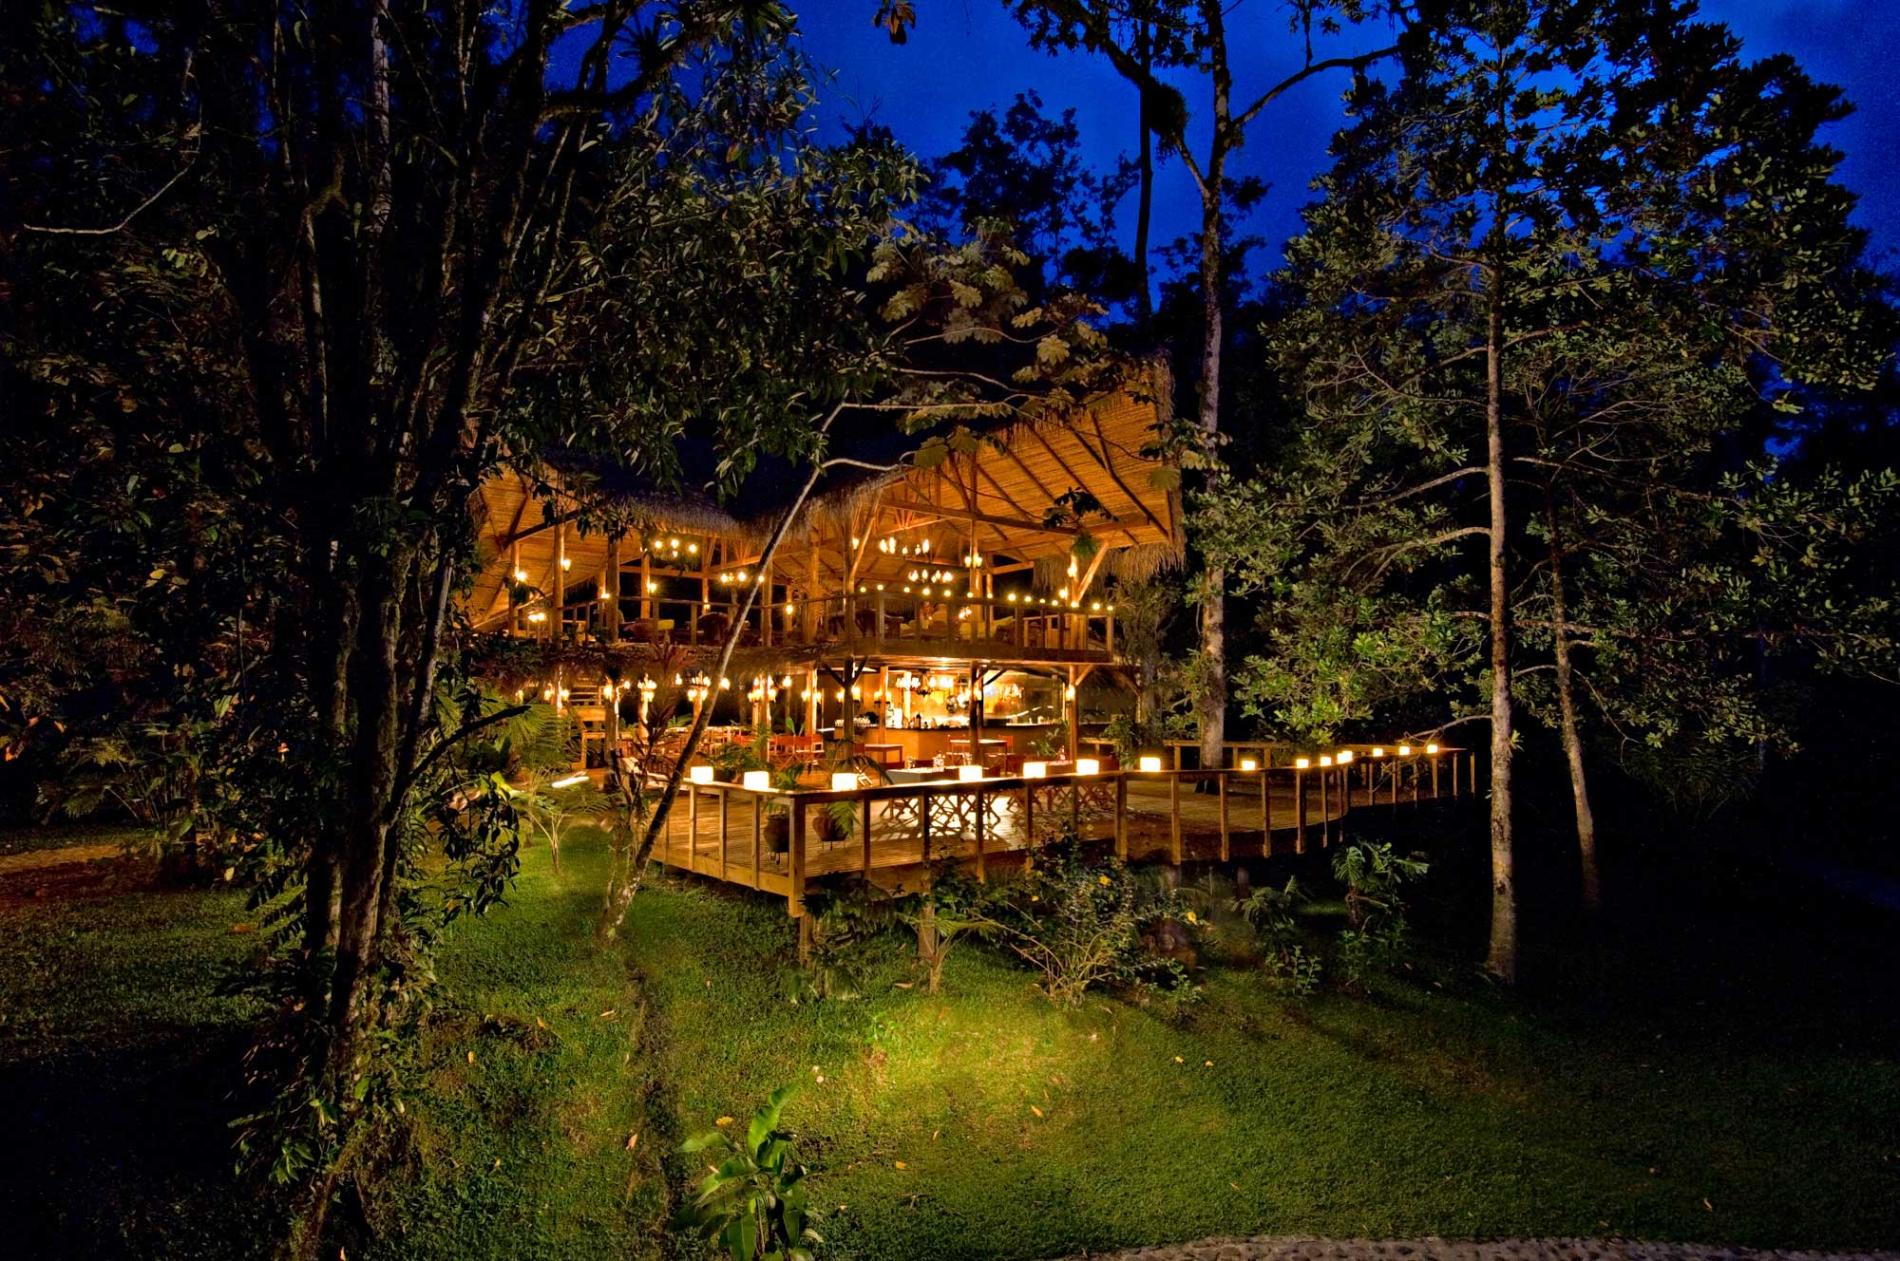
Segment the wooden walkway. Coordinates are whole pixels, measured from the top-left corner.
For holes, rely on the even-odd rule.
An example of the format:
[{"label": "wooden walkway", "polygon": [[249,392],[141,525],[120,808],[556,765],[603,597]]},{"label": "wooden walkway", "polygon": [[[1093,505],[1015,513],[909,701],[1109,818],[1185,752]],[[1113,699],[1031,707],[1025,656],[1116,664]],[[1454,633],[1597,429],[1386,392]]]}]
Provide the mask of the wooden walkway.
[{"label": "wooden walkway", "polygon": [[1111,845],[1121,858],[1178,862],[1302,853],[1343,836],[1342,820],[1353,811],[1396,808],[1474,791],[1475,761],[1447,749],[1441,755],[1320,769],[1119,771],[1045,778],[998,777],[801,792],[756,791],[724,783],[683,784],[654,857],[668,866],[786,898],[791,915],[802,915],[804,891],[814,881],[854,873],[894,891],[920,887],[936,866],[955,862],[983,878],[992,869],[1020,865],[1025,854],[1072,832],[1085,843]]}]

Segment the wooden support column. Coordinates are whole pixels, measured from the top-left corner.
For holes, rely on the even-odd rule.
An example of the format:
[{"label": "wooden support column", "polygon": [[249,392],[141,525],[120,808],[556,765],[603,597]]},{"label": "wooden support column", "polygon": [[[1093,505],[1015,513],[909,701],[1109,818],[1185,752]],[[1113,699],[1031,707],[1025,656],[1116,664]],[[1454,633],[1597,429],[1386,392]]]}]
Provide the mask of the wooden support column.
[{"label": "wooden support column", "polygon": [[981,663],[972,662],[969,673],[970,698],[969,705],[969,733],[971,757],[973,763],[979,766],[984,765],[981,741],[984,715],[983,670]]},{"label": "wooden support column", "polygon": [[520,635],[522,628],[522,609],[515,597],[515,591],[520,582],[518,576],[521,572],[519,538],[510,540],[509,571],[507,577],[507,591],[509,603],[509,629],[511,635]]},{"label": "wooden support column", "polygon": [[609,537],[605,575],[605,637],[608,643],[618,642],[620,638],[622,614],[621,609],[621,598],[622,534],[616,533]]},{"label": "wooden support column", "polygon": [[1076,668],[1072,665],[1067,668],[1067,682],[1064,693],[1066,753],[1069,761],[1073,764],[1079,753],[1079,684]]},{"label": "wooden support column", "polygon": [[803,639],[806,644],[817,643],[822,626],[822,606],[820,600],[820,559],[819,552],[820,536],[814,523],[811,528],[807,568],[805,602],[802,619]]},{"label": "wooden support column", "polygon": [[566,566],[567,560],[565,523],[557,518],[554,527],[554,553],[546,638],[551,641],[558,641],[563,638],[562,624],[566,599]]},{"label": "wooden support column", "polygon": [[762,568],[757,577],[760,593],[755,602],[760,611],[760,645],[769,647],[772,642],[772,631],[775,606],[772,568],[768,566]]},{"label": "wooden support column", "polygon": [[656,615],[655,604],[653,596],[654,582],[652,577],[651,558],[643,544],[640,566],[639,617],[646,620],[654,619]]}]

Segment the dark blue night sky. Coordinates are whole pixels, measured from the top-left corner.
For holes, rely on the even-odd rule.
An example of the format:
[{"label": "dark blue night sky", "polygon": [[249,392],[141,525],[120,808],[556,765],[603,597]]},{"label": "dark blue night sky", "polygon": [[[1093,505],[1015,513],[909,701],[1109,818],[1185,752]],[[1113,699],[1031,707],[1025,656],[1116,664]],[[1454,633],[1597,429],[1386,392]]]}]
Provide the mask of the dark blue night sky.
[{"label": "dark blue night sky", "polygon": [[[1035,88],[1052,114],[1073,106],[1090,161],[1104,169],[1136,143],[1132,91],[1104,63],[1086,55],[1048,56],[1029,49],[1022,30],[995,0],[916,0],[921,22],[906,46],[894,46],[871,24],[874,0],[794,0],[809,55],[836,75],[824,91],[822,113],[828,130],[870,117],[890,127],[902,142],[926,157],[954,147],[972,109],[1007,106],[1017,91]],[[1703,17],[1726,23],[1743,37],[1745,55],[1791,52],[1812,77],[1844,87],[1858,111],[1828,137],[1846,156],[1840,177],[1862,197],[1859,218],[1889,268],[1900,266],[1900,190],[1894,189],[1894,160],[1900,145],[1900,0],[1703,0]],[[1275,260],[1280,242],[1296,230],[1308,179],[1324,165],[1327,140],[1340,122],[1342,78],[1313,81],[1272,108],[1255,127],[1234,174],[1257,174],[1273,183],[1272,192],[1247,227],[1265,239]],[[1286,35],[1276,0],[1246,0],[1229,23],[1236,44],[1237,98],[1262,89],[1297,67],[1298,50]],[[1188,175],[1176,163],[1162,167],[1157,186],[1157,244],[1191,229],[1197,214]],[[1133,227],[1132,198],[1120,217],[1125,228]]]}]

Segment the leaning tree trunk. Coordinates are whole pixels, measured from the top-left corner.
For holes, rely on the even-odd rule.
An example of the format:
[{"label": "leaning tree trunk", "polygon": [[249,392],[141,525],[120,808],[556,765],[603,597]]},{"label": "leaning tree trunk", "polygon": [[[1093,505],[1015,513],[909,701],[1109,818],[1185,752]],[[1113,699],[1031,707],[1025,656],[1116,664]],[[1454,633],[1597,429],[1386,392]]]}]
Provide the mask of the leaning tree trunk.
[{"label": "leaning tree trunk", "polygon": [[[597,939],[603,944],[613,941],[642,883],[652,850],[666,827],[672,802],[685,779],[688,762],[698,747],[708,725],[713,704],[701,705],[685,742],[652,809],[640,839],[626,859],[619,882],[609,887],[597,928]],[[828,466],[821,463],[814,465],[796,497],[778,521],[757,558],[757,573],[768,574],[782,541]],[[726,677],[744,623],[755,604],[760,583],[749,583],[737,609],[711,678]],[[828,414],[816,431],[821,442],[844,407],[842,403]],[[622,793],[633,816],[639,790],[623,779]]]},{"label": "leaning tree trunk", "polygon": [[1580,902],[1587,912],[1600,910],[1601,896],[1596,833],[1577,716],[1571,640],[1568,633],[1563,574],[1564,553],[1554,505],[1546,506],[1550,548],[1554,664],[1560,715],[1560,735],[1570,774],[1580,866]]},{"label": "leaning tree trunk", "polygon": [[1513,717],[1509,612],[1510,600],[1506,566],[1507,525],[1502,390],[1502,279],[1495,255],[1488,267],[1486,354],[1486,435],[1487,439],[1489,636],[1491,710],[1490,837],[1493,903],[1486,968],[1505,983],[1514,983],[1518,973],[1517,910],[1514,868],[1512,791]]}]

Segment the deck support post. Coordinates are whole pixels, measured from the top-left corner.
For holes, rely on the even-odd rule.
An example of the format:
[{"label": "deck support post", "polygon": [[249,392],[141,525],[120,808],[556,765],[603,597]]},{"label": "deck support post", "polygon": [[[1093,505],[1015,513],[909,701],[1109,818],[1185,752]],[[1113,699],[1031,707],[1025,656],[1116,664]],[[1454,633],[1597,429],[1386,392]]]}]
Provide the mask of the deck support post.
[{"label": "deck support post", "polygon": [[1433,756],[1430,763],[1431,769],[1432,799],[1436,800],[1440,796],[1439,775],[1439,760],[1438,756]]},{"label": "deck support post", "polygon": [[689,782],[684,786],[688,794],[689,805],[688,818],[687,866],[689,870],[693,870],[696,854],[698,831],[698,802],[699,794],[696,787]]},{"label": "deck support post", "polygon": [[1220,861],[1225,864],[1231,860],[1231,850],[1229,834],[1228,787],[1227,774],[1223,769],[1217,776],[1219,842],[1220,848]]},{"label": "deck support post", "polygon": [[1306,820],[1306,797],[1304,785],[1304,772],[1296,767],[1294,771],[1295,825],[1295,854],[1302,854],[1306,852],[1305,834]]},{"label": "deck support post", "polygon": [[868,881],[872,867],[872,803],[867,796],[861,799],[862,807],[860,825],[862,832],[863,867],[865,876]]},{"label": "deck support post", "polygon": [[722,786],[716,793],[718,805],[719,847],[719,863],[720,879],[725,882],[728,877],[728,809],[729,793]]},{"label": "deck support post", "polygon": [[[789,873],[787,896],[789,914],[802,920],[807,918],[803,898],[806,875],[806,812],[794,796],[790,804]],[[801,954],[805,957],[809,947],[805,929],[801,929]]]},{"label": "deck support post", "polygon": [[1115,795],[1114,842],[1116,857],[1125,861],[1128,857],[1127,810],[1127,787],[1125,773],[1118,772]]},{"label": "deck support post", "polygon": [[1180,798],[1180,774],[1170,774],[1169,781],[1170,834],[1169,841],[1170,864],[1178,871],[1184,860],[1184,848]]},{"label": "deck support post", "polygon": [[1260,814],[1262,835],[1261,846],[1261,857],[1270,858],[1272,854],[1271,831],[1271,789],[1270,768],[1263,752],[1260,767],[1261,806]]},{"label": "deck support post", "polygon": [[1330,811],[1329,788],[1332,772],[1327,769],[1322,769],[1319,778],[1321,800],[1320,805],[1322,820],[1322,848],[1330,846],[1331,842],[1330,829],[1331,816]]},{"label": "deck support post", "polygon": [[985,851],[985,841],[987,829],[987,803],[985,791],[980,786],[974,792],[975,822],[975,859],[976,875],[979,882],[987,883],[987,873]]}]

